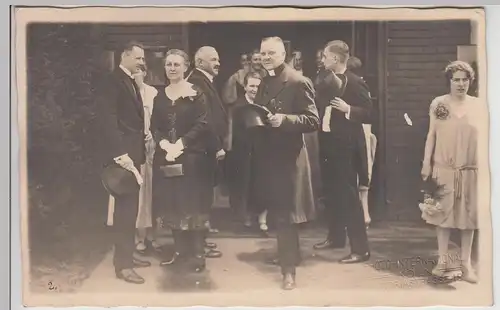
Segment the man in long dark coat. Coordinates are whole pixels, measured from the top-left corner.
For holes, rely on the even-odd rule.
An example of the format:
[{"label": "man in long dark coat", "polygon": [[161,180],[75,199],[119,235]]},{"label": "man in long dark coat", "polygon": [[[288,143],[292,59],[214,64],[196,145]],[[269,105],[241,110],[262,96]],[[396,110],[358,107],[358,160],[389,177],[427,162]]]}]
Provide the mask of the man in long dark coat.
[{"label": "man in long dark coat", "polygon": [[[228,145],[228,116],[221,99],[214,84],[214,79],[218,74],[220,65],[218,52],[213,47],[207,46],[200,47],[195,55],[195,68],[188,78],[189,82],[201,88],[207,99],[209,114],[209,125],[211,129],[210,142],[211,147],[209,151],[213,156],[213,165],[206,168],[212,170],[214,181],[214,187],[216,184],[216,176],[218,168],[218,162],[224,159]],[[222,252],[216,250],[217,244],[206,242],[206,247],[210,249],[205,255],[209,258],[217,258],[222,256]],[[206,192],[207,200],[207,208],[211,208],[214,200],[214,191]]]},{"label": "man in long dark coat", "polygon": [[350,71],[346,67],[349,56],[349,49],[346,43],[341,41],[332,41],[327,44],[324,50],[323,62],[325,70],[319,78],[315,87],[317,91],[317,102],[322,122],[322,128],[319,134],[323,184],[326,197],[326,205],[328,228],[328,235],[326,240],[313,246],[317,249],[334,248],[344,248],[346,241],[346,229],[351,247],[351,253],[339,262],[344,263],[356,263],[368,260],[370,255],[362,207],[358,192],[358,186],[368,186],[368,170],[366,156],[366,145],[362,124],[370,121],[372,106],[368,87],[362,79]]},{"label": "man in long dark coat", "polygon": [[283,289],[293,289],[295,285],[295,271],[300,257],[298,229],[297,224],[310,220],[314,215],[314,203],[308,156],[304,143],[304,133],[316,131],[319,127],[319,119],[314,100],[314,91],[311,81],[284,63],[286,54],[283,42],[279,37],[273,37],[262,40],[261,45],[262,63],[268,74],[260,84],[255,103],[265,107],[272,112],[267,119],[268,125],[255,128],[251,161],[250,199],[252,204],[268,210],[276,222],[278,249],[278,259],[283,277]]},{"label": "man in long dark coat", "polygon": [[[99,84],[102,85],[101,92],[97,99],[99,103],[105,111],[100,115],[105,129],[102,133],[102,137],[109,148],[104,160],[106,166],[115,163],[130,171],[134,168],[140,169],[140,165],[145,162],[145,142],[143,104],[138,87],[133,78],[132,74],[144,65],[144,50],[141,44],[137,42],[130,42],[124,48],[121,55],[120,65]],[[134,267],[145,267],[150,266],[150,262],[140,260],[134,257],[136,224],[138,210],[139,190],[138,186],[137,191],[114,197],[116,202],[113,217],[113,232],[114,254],[113,261],[116,277],[130,283],[141,284],[146,281],[134,271]]]}]

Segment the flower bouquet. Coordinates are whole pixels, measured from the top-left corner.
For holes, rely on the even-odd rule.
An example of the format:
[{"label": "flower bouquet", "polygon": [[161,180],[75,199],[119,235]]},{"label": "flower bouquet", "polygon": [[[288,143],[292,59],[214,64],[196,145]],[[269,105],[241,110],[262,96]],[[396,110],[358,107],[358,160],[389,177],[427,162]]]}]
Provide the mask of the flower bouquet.
[{"label": "flower bouquet", "polygon": [[422,212],[422,218],[431,217],[443,211],[442,206],[439,201],[442,198],[444,185],[437,184],[436,180],[432,178],[428,178],[427,180],[423,181],[421,192],[423,195],[423,200],[419,203],[419,207]]}]

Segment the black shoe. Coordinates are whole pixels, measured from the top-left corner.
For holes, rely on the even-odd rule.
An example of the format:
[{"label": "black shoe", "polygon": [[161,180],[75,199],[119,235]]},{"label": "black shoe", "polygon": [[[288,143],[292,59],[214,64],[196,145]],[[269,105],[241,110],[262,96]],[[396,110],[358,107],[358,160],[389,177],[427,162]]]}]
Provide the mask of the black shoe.
[{"label": "black shoe", "polygon": [[283,276],[282,287],[283,290],[292,290],[296,288],[295,275],[291,274],[292,273],[288,273]]},{"label": "black shoe", "polygon": [[133,263],[134,267],[140,268],[143,267],[147,267],[151,266],[151,263],[149,261],[145,261],[137,259],[138,258],[133,258]]},{"label": "black shoe", "polygon": [[194,271],[197,273],[203,272],[206,268],[205,258],[204,255],[196,255],[194,258]]},{"label": "black shoe", "polygon": [[180,260],[181,256],[180,253],[176,252],[175,252],[170,259],[164,260],[161,263],[160,261],[160,266],[167,266],[172,265]]},{"label": "black shoe", "polygon": [[124,269],[119,271],[115,271],[116,276],[117,278],[125,281],[126,282],[136,284],[142,284],[146,281],[132,269]]},{"label": "black shoe", "polygon": [[343,264],[351,264],[364,262],[369,260],[370,256],[370,253],[368,252],[363,255],[355,254],[351,254],[341,259],[339,262]]},{"label": "black shoe", "polygon": [[212,249],[208,250],[205,254],[205,257],[208,258],[218,258],[222,257],[222,252],[217,250]]},{"label": "black shoe", "polygon": [[317,250],[330,249],[337,249],[344,248],[345,246],[345,244],[336,244],[331,241],[327,239],[327,240],[324,241],[316,244],[312,247]]},{"label": "black shoe", "polygon": [[215,243],[209,242],[205,242],[205,248],[211,249],[215,249],[217,248],[217,244]]}]

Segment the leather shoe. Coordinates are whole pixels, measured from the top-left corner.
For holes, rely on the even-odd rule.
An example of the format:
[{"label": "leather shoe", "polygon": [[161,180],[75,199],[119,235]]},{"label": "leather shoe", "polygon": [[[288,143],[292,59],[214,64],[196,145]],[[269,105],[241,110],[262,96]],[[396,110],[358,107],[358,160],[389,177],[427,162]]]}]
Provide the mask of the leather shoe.
[{"label": "leather shoe", "polygon": [[147,267],[151,266],[151,263],[149,261],[145,261],[137,259],[138,258],[133,258],[133,263],[134,267],[140,268],[141,267]]},{"label": "leather shoe", "polygon": [[117,278],[125,281],[126,282],[136,284],[142,284],[146,281],[132,269],[122,269],[124,270],[116,271],[115,273]]},{"label": "leather shoe", "polygon": [[335,244],[331,241],[327,239],[327,240],[324,241],[316,244],[312,247],[317,250],[330,249],[338,249],[346,247],[344,246],[346,245]]},{"label": "leather shoe", "polygon": [[282,289],[285,290],[292,290],[296,288],[295,277],[293,274],[288,273],[283,276]]},{"label": "leather shoe", "polygon": [[203,272],[206,269],[205,258],[203,255],[196,255],[195,258],[194,271],[197,273]]},{"label": "leather shoe", "polygon": [[180,253],[176,252],[175,252],[170,259],[164,260],[161,263],[160,261],[160,266],[167,266],[172,265],[177,261],[178,261],[180,257]]},{"label": "leather shoe", "polygon": [[215,243],[209,242],[205,242],[205,247],[209,249],[215,249],[217,248],[217,244]]},{"label": "leather shoe", "polygon": [[363,255],[355,254],[351,254],[341,259],[339,262],[343,264],[348,264],[359,263],[363,262],[368,261],[370,257],[370,253],[368,252]]},{"label": "leather shoe", "polygon": [[222,252],[217,250],[211,249],[205,253],[205,257],[208,258],[218,258],[222,257]]}]

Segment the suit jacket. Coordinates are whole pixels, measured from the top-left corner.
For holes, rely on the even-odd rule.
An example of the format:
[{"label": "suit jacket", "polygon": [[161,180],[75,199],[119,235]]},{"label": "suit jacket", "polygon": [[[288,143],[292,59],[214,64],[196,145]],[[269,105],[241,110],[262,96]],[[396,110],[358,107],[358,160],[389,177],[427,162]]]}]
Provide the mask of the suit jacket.
[{"label": "suit jacket", "polygon": [[194,69],[188,78],[188,81],[200,88],[205,95],[208,106],[208,123],[212,133],[209,139],[209,151],[216,152],[221,149],[228,149],[228,129],[229,129],[227,112],[224,106],[215,86],[205,75],[205,74],[197,69]]},{"label": "suit jacket", "polygon": [[104,157],[104,163],[112,163],[114,158],[127,153],[137,166],[145,163],[145,155],[144,110],[142,100],[138,88],[134,87],[135,83],[122,69],[118,67],[99,84],[102,88],[98,97],[98,104],[102,106],[104,111],[100,117],[102,117],[104,129],[102,135],[107,151]]},{"label": "suit jacket", "polygon": [[342,91],[338,86],[334,85],[331,72],[323,73],[322,77],[316,80],[317,99],[316,102],[321,120],[324,117],[326,108],[334,97],[340,97],[351,106],[350,116],[347,120],[346,114],[338,110],[332,109],[330,124],[331,133],[322,133],[322,135],[327,135],[336,140],[351,145],[359,139],[364,139],[364,135],[362,127],[362,123],[369,123],[371,118],[372,106],[369,89],[364,80],[350,71],[346,71],[345,76],[347,80],[345,87]]},{"label": "suit jacket", "polygon": [[[366,141],[362,124],[370,122],[372,107],[369,90],[367,85],[363,79],[348,70],[345,74],[347,84],[340,88],[332,77],[332,72],[327,73],[323,72],[323,77],[317,80],[317,87],[318,91],[317,102],[316,101],[322,121],[325,114],[326,107],[331,99],[338,97],[342,98],[351,108],[349,120],[344,113],[332,108],[330,123],[330,132],[320,132],[320,156],[323,158],[337,158],[337,154],[343,153],[342,149],[349,152],[351,158],[346,158],[341,155],[342,160],[352,161],[358,175],[360,185],[368,186],[369,182],[369,172]],[[332,177],[325,173],[326,178]],[[344,165],[350,165],[346,161]]]},{"label": "suit jacket", "polygon": [[304,133],[313,132],[319,128],[318,112],[314,102],[314,89],[311,81],[287,65],[283,65],[275,70],[276,76],[268,76],[264,78],[259,87],[255,103],[267,107],[271,112],[284,114],[285,118],[281,126],[275,128],[268,126],[255,128],[251,157],[251,171],[250,198],[253,205],[265,208],[269,208],[282,214],[289,214],[293,223],[299,223],[306,222],[314,217],[314,201],[311,180],[311,170],[307,152],[304,141]]}]

